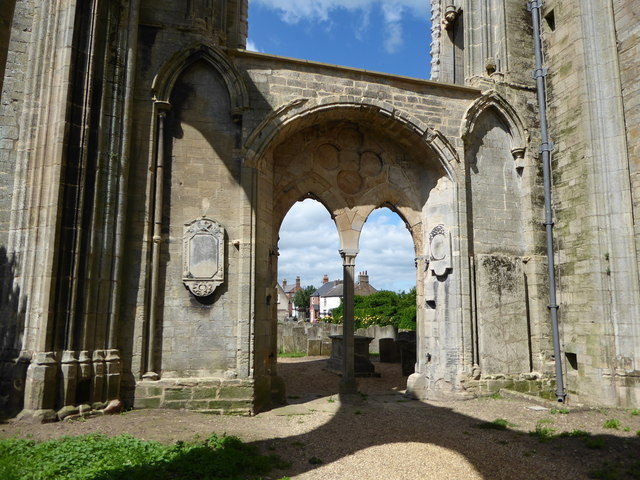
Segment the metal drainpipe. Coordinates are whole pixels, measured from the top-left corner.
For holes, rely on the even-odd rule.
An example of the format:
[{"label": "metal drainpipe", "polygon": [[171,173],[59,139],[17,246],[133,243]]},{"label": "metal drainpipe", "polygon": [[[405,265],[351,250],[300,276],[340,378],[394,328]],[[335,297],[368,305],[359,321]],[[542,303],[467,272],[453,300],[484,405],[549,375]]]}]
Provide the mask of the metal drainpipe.
[{"label": "metal drainpipe", "polygon": [[540,32],[540,10],[542,6],[542,0],[534,0],[528,3],[528,8],[533,18],[533,31],[536,66],[533,75],[537,85],[537,96],[539,109],[541,138],[541,150],[543,164],[545,219],[549,283],[549,308],[551,316],[556,376],[556,394],[558,402],[564,402],[566,397],[563,379],[563,372],[559,336],[558,320],[557,315],[558,308],[556,296],[555,267],[553,237],[553,222],[551,200],[551,152],[553,148],[553,143],[549,141],[546,108],[546,96],[544,79],[548,70],[542,66],[542,46]]}]

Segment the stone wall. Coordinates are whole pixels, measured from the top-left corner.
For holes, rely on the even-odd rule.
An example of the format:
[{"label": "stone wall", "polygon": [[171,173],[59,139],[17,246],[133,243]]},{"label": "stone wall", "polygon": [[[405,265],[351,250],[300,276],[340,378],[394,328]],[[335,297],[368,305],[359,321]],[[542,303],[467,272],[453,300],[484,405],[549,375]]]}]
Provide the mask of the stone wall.
[{"label": "stone wall", "polygon": [[[322,345],[321,355],[330,355],[331,341],[329,335],[342,335],[342,325],[337,325],[323,322],[315,323],[304,322],[302,321],[298,322],[286,320],[278,322],[278,353],[303,353],[308,351],[309,340],[319,341]],[[369,352],[375,354],[379,353],[379,340],[383,338],[397,338],[397,331],[391,326],[382,327],[378,326],[372,326],[365,329],[356,329],[355,335],[370,337],[373,339],[369,345]]]}]

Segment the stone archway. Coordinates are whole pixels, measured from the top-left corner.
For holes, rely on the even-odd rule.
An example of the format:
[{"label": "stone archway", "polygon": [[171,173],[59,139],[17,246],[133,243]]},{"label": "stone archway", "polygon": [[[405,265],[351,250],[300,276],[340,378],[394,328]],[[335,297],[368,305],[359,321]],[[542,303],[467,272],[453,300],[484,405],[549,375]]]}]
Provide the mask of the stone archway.
[{"label": "stone archway", "polygon": [[[451,166],[431,143],[435,135],[421,134],[395,118],[380,114],[380,109],[337,105],[332,108],[307,112],[281,124],[279,130],[266,143],[251,150],[262,152],[246,162],[256,168],[256,289],[271,291],[277,282],[277,246],[280,223],[291,206],[300,199],[310,196],[325,204],[335,223],[339,234],[345,286],[345,338],[347,357],[341,387],[345,393],[354,391],[353,367],[348,353],[353,329],[353,279],[361,229],[369,214],[382,205],[389,206],[404,219],[413,239],[417,264],[418,328],[418,363],[408,386],[416,397],[425,398],[427,389],[435,385],[442,390],[455,388],[461,365],[448,361],[463,349],[460,327],[460,275],[451,275],[457,255],[451,239],[458,237],[458,206],[456,182]],[[277,349],[273,308],[256,303],[255,371],[257,405],[269,389],[272,396],[282,397],[275,361]]]}]

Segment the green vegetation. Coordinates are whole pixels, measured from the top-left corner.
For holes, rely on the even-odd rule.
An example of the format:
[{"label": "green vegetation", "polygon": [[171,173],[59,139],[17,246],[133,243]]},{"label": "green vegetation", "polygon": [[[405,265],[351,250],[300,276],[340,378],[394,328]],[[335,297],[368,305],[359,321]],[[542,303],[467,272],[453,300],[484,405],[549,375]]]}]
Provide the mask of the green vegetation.
[{"label": "green vegetation", "polygon": [[563,432],[558,436],[563,437],[584,438],[590,437],[591,433],[583,430],[581,430],[577,429],[570,432]]},{"label": "green vegetation", "polygon": [[[369,296],[354,296],[354,310],[355,328],[366,328],[375,325],[384,326],[393,325],[399,329],[416,330],[416,291],[413,287],[408,293],[397,293],[389,291],[379,291]],[[324,320],[332,323],[341,324],[344,310],[344,304],[332,310],[332,316]]]},{"label": "green vegetation", "polygon": [[635,416],[636,416],[640,415],[640,409],[635,408],[637,409],[633,409],[630,411],[630,415]]},{"label": "green vegetation", "polygon": [[260,478],[275,468],[285,468],[289,465],[277,457],[260,455],[256,446],[246,445],[236,437],[212,435],[204,441],[182,442],[167,446],[156,442],[140,440],[127,435],[111,438],[98,434],[70,437],[39,443],[29,440],[11,438],[0,440],[0,478],[7,480],[34,479],[43,480],[51,479],[62,480],[102,480],[169,479],[174,480]]},{"label": "green vegetation", "polygon": [[323,463],[323,461],[317,457],[314,456],[309,459],[309,463],[313,465],[319,465]]},{"label": "green vegetation", "polygon": [[612,429],[619,429],[621,425],[621,422],[617,419],[609,419],[604,422],[603,427],[603,428]]},{"label": "green vegetation", "polygon": [[588,478],[604,480],[613,480],[629,478],[634,479],[640,479],[640,462],[637,461],[630,464],[612,463],[606,463],[599,469],[590,473]]},{"label": "green vegetation", "polygon": [[604,439],[601,437],[587,437],[583,439],[585,446],[590,449],[601,449],[604,447],[605,443]]},{"label": "green vegetation", "polygon": [[505,430],[509,427],[513,427],[515,425],[502,418],[499,418],[491,422],[484,422],[476,425],[477,428],[486,429]]},{"label": "green vegetation", "polygon": [[298,310],[307,311],[309,307],[311,294],[317,289],[313,286],[308,286],[304,288],[297,291],[294,295],[293,299],[293,303]]},{"label": "green vegetation", "polygon": [[569,414],[570,410],[567,408],[561,408],[555,409],[557,408],[553,408],[550,410],[550,414]]},{"label": "green vegetation", "polygon": [[277,357],[286,358],[299,358],[307,356],[307,352],[288,352],[290,353],[279,352]]},{"label": "green vegetation", "polygon": [[530,432],[530,434],[537,437],[540,442],[546,442],[556,438],[555,429],[551,427],[552,421],[549,419],[540,419],[536,424],[535,431]]}]

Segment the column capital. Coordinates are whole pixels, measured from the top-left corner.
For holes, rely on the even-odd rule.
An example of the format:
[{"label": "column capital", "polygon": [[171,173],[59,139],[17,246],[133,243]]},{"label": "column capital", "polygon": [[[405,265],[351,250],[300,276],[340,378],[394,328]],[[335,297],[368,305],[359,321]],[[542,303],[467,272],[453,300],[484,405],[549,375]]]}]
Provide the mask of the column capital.
[{"label": "column capital", "polygon": [[172,107],[170,103],[165,101],[161,101],[155,100],[154,104],[159,114],[165,114],[170,111]]},{"label": "column capital", "polygon": [[339,252],[343,260],[343,266],[355,266],[355,259],[360,250],[356,249],[340,249]]}]

